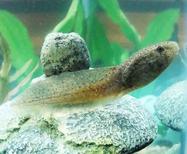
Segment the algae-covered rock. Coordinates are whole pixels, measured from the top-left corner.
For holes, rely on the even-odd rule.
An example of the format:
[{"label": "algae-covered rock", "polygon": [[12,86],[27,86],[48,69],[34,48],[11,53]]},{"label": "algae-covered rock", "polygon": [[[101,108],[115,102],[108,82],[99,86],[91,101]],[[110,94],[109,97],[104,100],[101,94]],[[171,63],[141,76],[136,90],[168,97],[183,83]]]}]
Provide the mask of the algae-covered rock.
[{"label": "algae-covered rock", "polygon": [[24,127],[20,129],[17,133],[10,137],[4,146],[2,153],[13,154],[11,153],[20,154],[47,154],[58,153],[58,145],[56,140],[62,135],[54,128],[52,127],[51,129],[52,123],[50,126],[47,121],[43,120],[37,120],[31,122],[31,121],[26,124],[28,126],[21,126]]},{"label": "algae-covered rock", "polygon": [[66,140],[73,142],[79,145],[84,144],[94,144],[99,146],[103,146],[114,147],[115,151],[118,152],[129,153],[140,149],[146,146],[152,142],[156,135],[157,129],[155,123],[149,113],[139,105],[136,99],[130,96],[126,96],[121,99],[96,110],[71,114],[62,119],[63,123],[59,129],[64,135]]},{"label": "algae-covered rock", "polygon": [[158,117],[163,123],[171,128],[178,130],[180,130],[184,129],[187,121],[187,97],[186,93],[187,87],[187,80],[176,83],[164,91],[159,97],[157,101],[157,103],[155,103],[155,110]]},{"label": "algae-covered rock", "polygon": [[72,71],[77,71],[83,69],[87,69],[90,67],[90,63],[89,52],[86,44],[83,38],[78,34],[73,32],[71,33],[60,33],[55,32],[47,35],[43,44],[41,52],[41,58],[40,56],[42,66],[46,75],[46,76],[57,75],[63,72]]},{"label": "algae-covered rock", "polygon": [[[35,117],[20,117],[15,114],[9,114],[13,115],[4,127],[0,134],[10,132],[2,141],[2,135],[0,135],[1,142],[0,143],[0,153],[33,154],[33,153],[40,154],[46,154],[50,153],[57,154],[103,154],[131,153],[139,150],[150,144],[156,136],[157,131],[157,127],[152,117],[139,103],[136,99],[130,96],[126,96],[109,104],[99,106],[91,110],[84,108],[80,111],[75,113],[71,113],[56,117],[52,115],[51,118]],[[10,129],[13,131],[8,131],[11,123],[15,124],[11,127],[16,129]],[[0,113],[7,108],[1,106]],[[3,121],[3,117],[0,117],[0,122]],[[9,112],[14,112],[10,110]],[[62,112],[63,114],[63,107]]]}]

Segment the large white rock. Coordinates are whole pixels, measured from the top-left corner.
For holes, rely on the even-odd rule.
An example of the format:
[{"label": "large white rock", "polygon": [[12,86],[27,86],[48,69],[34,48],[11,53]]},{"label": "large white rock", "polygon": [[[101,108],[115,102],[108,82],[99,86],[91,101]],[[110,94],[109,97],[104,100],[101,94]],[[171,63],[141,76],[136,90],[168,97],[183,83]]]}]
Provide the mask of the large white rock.
[{"label": "large white rock", "polygon": [[[156,136],[157,132],[157,127],[154,120],[147,110],[146,110],[140,105],[138,100],[130,96],[125,96],[120,99],[105,105],[99,105],[93,109],[89,110],[83,107],[82,109],[75,113],[64,114],[56,116],[50,116],[52,117],[47,119],[40,117],[32,116],[24,117],[20,117],[16,114],[12,114],[12,110],[9,110],[9,114],[6,114],[6,119],[2,116],[0,116],[0,123],[3,122],[4,124],[0,132],[0,153],[5,153],[9,154],[14,153],[19,154],[32,154],[30,153],[43,154],[53,153],[62,154],[84,154],[121,153],[131,153],[139,150],[150,144]],[[4,113],[7,108],[4,104],[0,109],[0,113]]]},{"label": "large white rock", "polygon": [[186,126],[187,127],[186,123],[187,121],[187,80],[176,83],[164,91],[159,97],[157,101],[157,103],[155,103],[155,110],[158,117],[163,123],[173,129],[179,130],[183,130]]}]

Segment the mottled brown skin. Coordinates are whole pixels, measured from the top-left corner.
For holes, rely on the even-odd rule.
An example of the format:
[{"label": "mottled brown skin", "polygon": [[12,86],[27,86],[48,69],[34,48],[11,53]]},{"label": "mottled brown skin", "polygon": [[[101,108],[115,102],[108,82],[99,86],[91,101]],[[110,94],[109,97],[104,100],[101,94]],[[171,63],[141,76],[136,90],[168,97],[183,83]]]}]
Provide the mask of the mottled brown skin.
[{"label": "mottled brown skin", "polygon": [[89,70],[84,70],[73,72],[66,72],[59,75],[55,75],[33,84],[24,92],[22,94],[12,101],[12,104],[17,105],[25,105],[58,104],[78,104],[91,102],[95,102],[99,100],[108,98],[113,97],[117,97],[118,95],[127,93],[133,90],[141,87],[149,83],[155,79],[162,71],[164,71],[178,52],[179,49],[177,43],[173,42],[163,42],[143,49],[129,59],[123,64],[115,67],[97,68]]}]

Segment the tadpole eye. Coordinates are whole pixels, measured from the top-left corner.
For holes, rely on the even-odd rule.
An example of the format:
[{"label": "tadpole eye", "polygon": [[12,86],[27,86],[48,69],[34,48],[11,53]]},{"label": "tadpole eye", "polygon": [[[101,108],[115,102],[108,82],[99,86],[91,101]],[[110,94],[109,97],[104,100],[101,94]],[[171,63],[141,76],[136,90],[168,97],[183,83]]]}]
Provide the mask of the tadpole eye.
[{"label": "tadpole eye", "polygon": [[156,49],[156,51],[158,51],[160,53],[164,51],[165,50],[162,46],[158,46]]}]

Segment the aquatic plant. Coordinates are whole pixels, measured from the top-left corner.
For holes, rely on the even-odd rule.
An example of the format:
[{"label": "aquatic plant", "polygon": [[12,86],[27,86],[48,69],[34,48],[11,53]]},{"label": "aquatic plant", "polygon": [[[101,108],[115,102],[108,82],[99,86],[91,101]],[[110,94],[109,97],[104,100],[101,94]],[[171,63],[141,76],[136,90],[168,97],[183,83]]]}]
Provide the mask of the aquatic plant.
[{"label": "aquatic plant", "polygon": [[[96,1],[88,0],[72,0],[72,2],[68,12],[64,19],[55,27],[53,31],[68,32],[74,31],[79,33],[86,41],[88,45],[90,52],[92,60],[92,65],[93,67],[97,66],[101,66],[116,65],[120,63],[126,59],[139,49],[153,43],[157,43],[161,41],[168,40],[170,39],[174,30],[174,26],[178,20],[179,14],[179,9],[170,9],[162,12],[155,17],[149,24],[146,29],[146,35],[142,38],[134,26],[130,22],[126,16],[120,8],[118,1],[114,0],[94,0]],[[102,9],[105,14],[109,17],[114,24],[119,27],[121,31],[125,38],[126,38],[130,41],[132,45],[131,49],[124,48],[119,42],[111,42],[108,38],[107,33],[105,29],[104,24],[99,18],[97,13],[98,9]]]},{"label": "aquatic plant", "polygon": [[[0,102],[1,102],[7,97],[7,99],[15,95],[19,91],[23,90],[30,82],[32,78],[34,73],[36,73],[41,74],[42,72],[40,67],[39,66],[39,60],[38,56],[34,54],[33,49],[32,43],[30,39],[26,28],[15,16],[10,13],[6,11],[0,11],[0,38],[1,42],[0,52],[3,56],[3,61],[0,72]],[[7,95],[9,91],[9,95],[7,96]],[[10,72],[11,69],[11,74]]]}]

